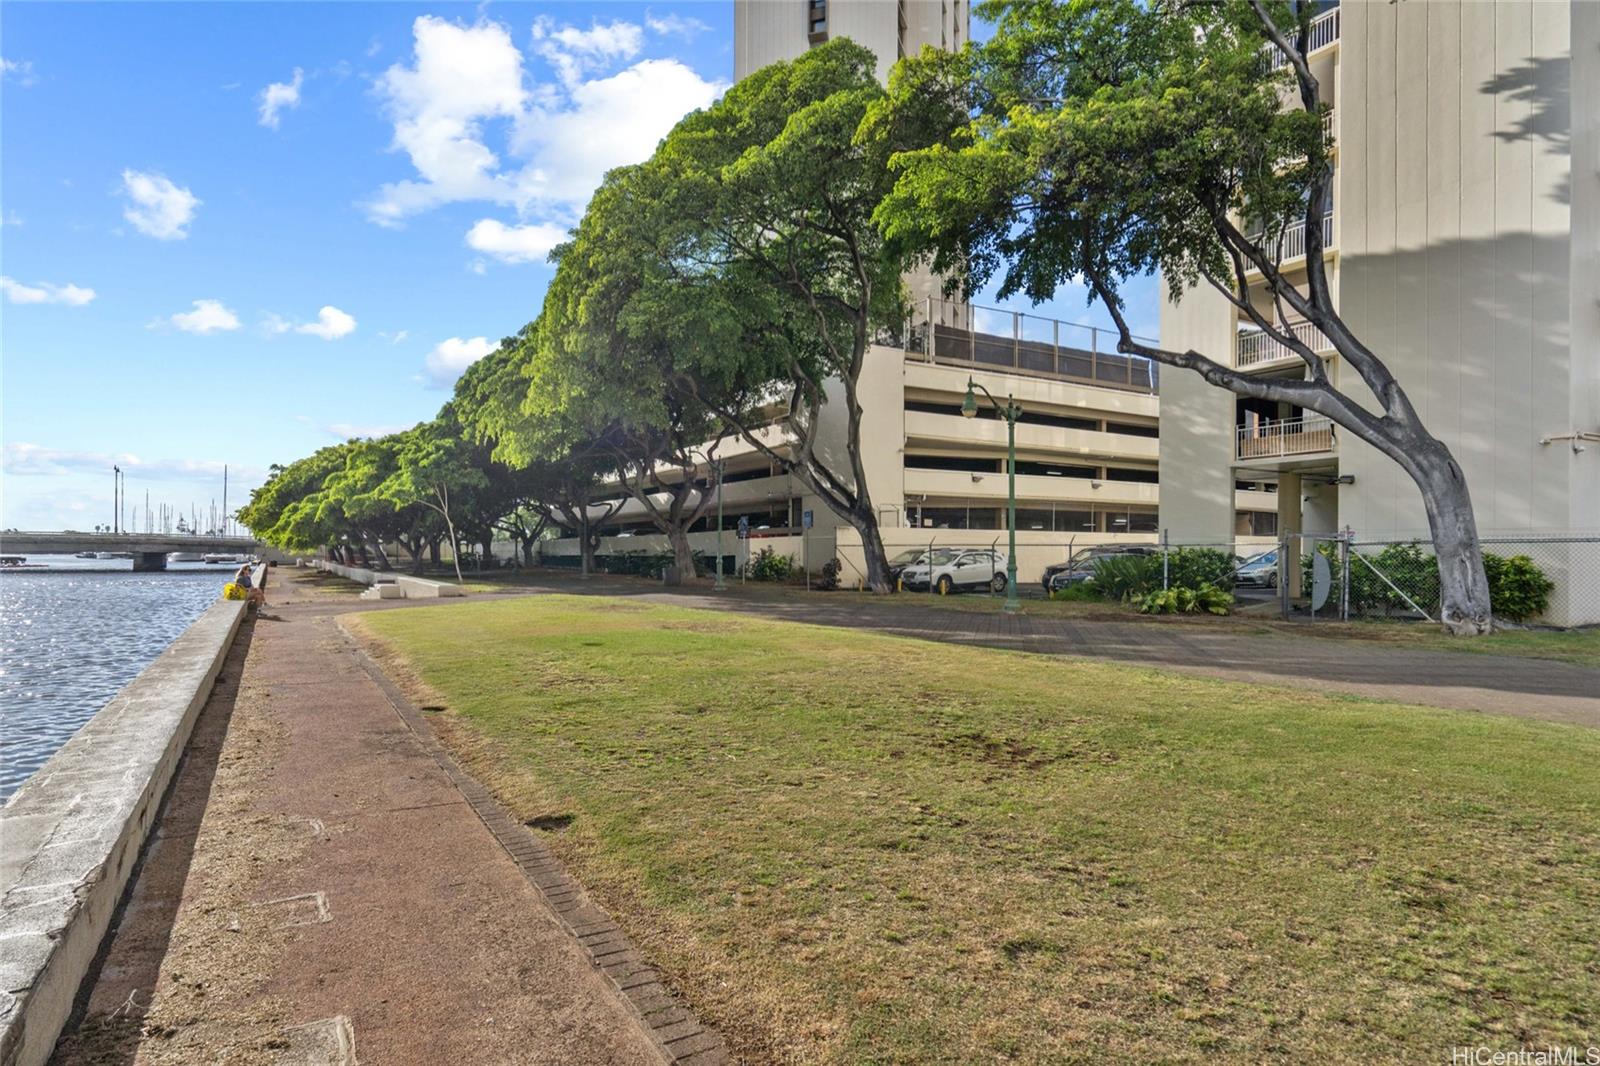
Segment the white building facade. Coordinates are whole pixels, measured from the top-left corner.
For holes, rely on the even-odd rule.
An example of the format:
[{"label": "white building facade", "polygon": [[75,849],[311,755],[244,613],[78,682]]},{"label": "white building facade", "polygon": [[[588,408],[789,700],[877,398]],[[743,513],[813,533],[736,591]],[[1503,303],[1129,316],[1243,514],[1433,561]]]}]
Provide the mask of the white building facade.
[{"label": "white building facade", "polygon": [[[1318,16],[1310,61],[1332,111],[1336,176],[1324,230],[1329,277],[1343,319],[1398,377],[1429,427],[1450,448],[1466,473],[1480,529],[1485,536],[1600,535],[1600,260],[1600,3],[1470,0],[1458,3],[1346,3]],[[1327,533],[1350,526],[1361,540],[1428,538],[1420,494],[1405,472],[1380,452],[1311,413],[1237,397],[1175,370],[1163,377],[1161,524],[1176,541],[1218,540],[1240,531],[1239,485],[1276,486],[1278,532]],[[1193,348],[1254,374],[1301,376],[1299,359],[1241,324],[1241,316],[1216,293],[1199,287],[1161,308],[1163,347]],[[1600,562],[1590,546],[1552,552],[1540,560],[1558,584],[1550,620],[1572,624],[1600,621]],[[1325,356],[1336,384],[1378,407],[1314,329],[1288,323]],[[1259,306],[1272,306],[1258,277],[1253,291]],[[1296,233],[1289,233],[1284,258],[1293,260]]]}]

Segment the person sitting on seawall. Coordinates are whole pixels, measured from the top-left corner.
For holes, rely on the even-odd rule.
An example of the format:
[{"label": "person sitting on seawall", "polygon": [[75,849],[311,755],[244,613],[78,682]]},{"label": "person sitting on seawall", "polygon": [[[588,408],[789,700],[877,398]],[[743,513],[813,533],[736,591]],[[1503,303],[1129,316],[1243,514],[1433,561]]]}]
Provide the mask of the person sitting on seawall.
[{"label": "person sitting on seawall", "polygon": [[265,600],[264,588],[257,588],[253,586],[251,573],[253,564],[248,561],[241,565],[234,577],[234,583],[247,590],[247,603],[258,605],[264,604]]}]

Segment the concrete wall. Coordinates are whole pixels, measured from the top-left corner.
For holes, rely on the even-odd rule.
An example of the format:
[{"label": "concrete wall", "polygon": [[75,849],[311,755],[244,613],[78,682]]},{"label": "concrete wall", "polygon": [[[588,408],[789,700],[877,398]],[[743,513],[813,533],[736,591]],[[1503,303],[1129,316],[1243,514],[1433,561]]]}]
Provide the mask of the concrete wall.
[{"label": "concrete wall", "polygon": [[[1234,394],[1211,385],[1192,372],[1163,368],[1161,387],[1159,525],[1178,540],[1209,542],[1230,539],[1234,525],[1233,431],[1235,404]],[[1235,338],[1231,306],[1207,284],[1188,290],[1177,303],[1163,299],[1160,312],[1161,344],[1170,348],[1192,348],[1221,362],[1231,362]]]},{"label": "concrete wall", "polygon": [[244,601],[218,601],[77,733],[13,795],[0,812],[0,1065],[27,1066],[46,1062],[109,925],[192,730],[246,610]]},{"label": "concrete wall", "polygon": [[[812,47],[808,34],[809,0],[736,0],[734,33],[735,73],[736,80],[772,63],[797,57]],[[828,39],[847,37],[877,54],[879,79],[886,80],[890,69],[900,55],[899,4],[893,0],[828,0]],[[957,48],[968,39],[969,5],[967,0],[904,0],[907,22],[903,45],[906,55],[916,54],[925,45],[947,48]]]}]

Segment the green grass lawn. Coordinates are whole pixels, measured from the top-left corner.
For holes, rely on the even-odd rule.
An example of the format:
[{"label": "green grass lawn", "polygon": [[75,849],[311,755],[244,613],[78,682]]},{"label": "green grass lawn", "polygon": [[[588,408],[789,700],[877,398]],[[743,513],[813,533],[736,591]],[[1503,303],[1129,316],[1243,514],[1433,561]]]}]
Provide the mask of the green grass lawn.
[{"label": "green grass lawn", "polygon": [[[1164,616],[1142,616],[1125,604],[1107,601],[1072,602],[1052,601],[1041,598],[1024,598],[1024,613],[1041,617],[1062,617],[1088,621],[1136,622],[1153,625],[1201,626],[1241,635],[1260,634],[1369,641],[1400,647],[1545,659],[1600,667],[1600,626],[1571,630],[1541,629],[1511,629],[1478,638],[1453,638],[1434,625],[1417,621],[1283,622],[1274,614]],[[1004,597],[977,592],[948,596],[907,592],[884,597],[852,591],[809,593],[795,586],[733,582],[732,587],[738,596],[823,602],[845,599],[873,606],[919,607],[970,613],[998,613],[1003,609]],[[574,579],[573,572],[537,570],[493,571],[469,576],[463,587],[474,594],[509,591],[530,585],[551,585]],[[636,589],[657,583],[629,577],[597,576],[592,581],[620,583],[618,587]],[[708,591],[708,582],[692,591]]]},{"label": "green grass lawn", "polygon": [[393,670],[412,671],[444,737],[521,817],[574,816],[550,843],[686,996],[753,1061],[891,1063],[1364,1056],[1445,1061],[1451,1044],[1580,1044],[1600,1031],[1600,732],[1372,702],[603,598],[533,596],[353,617]]}]

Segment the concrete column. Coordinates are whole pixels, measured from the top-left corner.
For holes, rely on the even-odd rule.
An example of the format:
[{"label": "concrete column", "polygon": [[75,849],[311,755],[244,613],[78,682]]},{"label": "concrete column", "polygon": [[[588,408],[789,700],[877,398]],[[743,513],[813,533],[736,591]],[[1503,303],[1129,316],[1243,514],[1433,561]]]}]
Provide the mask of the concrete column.
[{"label": "concrete column", "polygon": [[[1303,532],[1302,515],[1302,480],[1299,473],[1280,473],[1277,497],[1278,507],[1278,527],[1280,539]],[[1284,574],[1285,587],[1291,600],[1302,597],[1301,555],[1303,550],[1302,542],[1297,538],[1288,541],[1287,546]]]},{"label": "concrete column", "polygon": [[164,571],[167,567],[167,552],[155,552],[141,551],[133,553],[133,572]]}]

